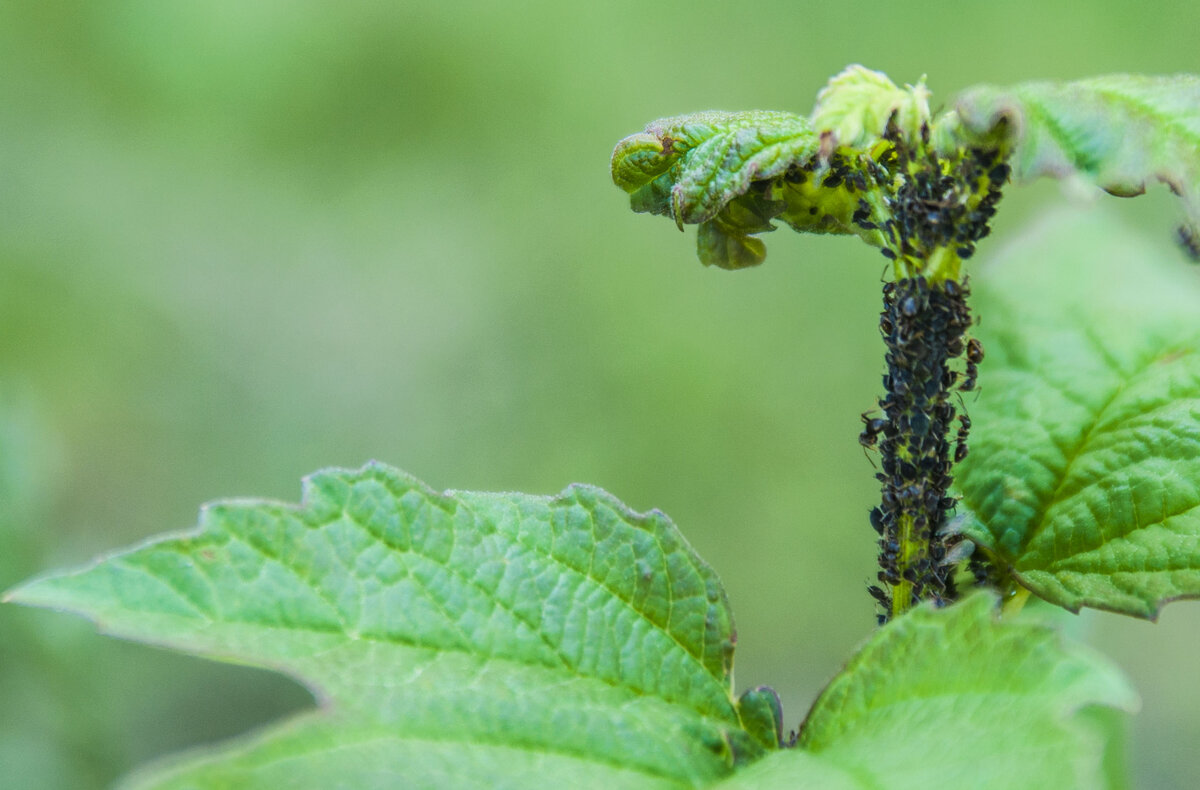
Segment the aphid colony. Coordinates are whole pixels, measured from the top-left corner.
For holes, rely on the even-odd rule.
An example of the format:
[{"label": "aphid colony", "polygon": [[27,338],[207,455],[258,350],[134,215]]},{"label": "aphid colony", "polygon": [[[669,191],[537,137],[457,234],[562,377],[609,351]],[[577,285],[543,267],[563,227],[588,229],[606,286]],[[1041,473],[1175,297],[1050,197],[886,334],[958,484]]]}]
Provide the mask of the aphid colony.
[{"label": "aphid colony", "polygon": [[[956,504],[948,494],[953,464],[967,459],[971,418],[955,409],[961,393],[974,391],[983,350],[978,341],[966,336],[971,320],[961,262],[974,254],[975,244],[986,236],[1010,170],[1002,150],[983,146],[963,147],[957,142],[940,151],[928,124],[898,126],[895,112],[880,136],[841,145],[833,128],[815,131],[804,123],[760,133],[734,135],[693,162],[666,164],[668,158],[687,154],[683,139],[650,130],[617,150],[628,154],[628,167],[614,169],[614,179],[630,192],[634,210],[669,215],[682,227],[687,213],[728,189],[732,194],[715,215],[704,212],[697,244],[702,260],[728,269],[760,264],[766,252],[756,235],[771,230],[777,218],[804,232],[859,235],[893,262],[894,280],[885,285],[880,327],[887,348],[881,416],[864,415],[860,443],[880,448],[881,501],[869,518],[879,537],[881,572],[869,592],[884,609],[884,621],[924,599],[942,603],[955,599],[954,567],[966,558],[970,546],[956,529],[947,528],[947,514]],[[719,161],[738,166],[738,179],[713,185],[710,173]],[[772,139],[770,157],[756,150]],[[780,151],[794,151],[785,167]],[[653,168],[637,156],[649,155]]]},{"label": "aphid colony", "polygon": [[[941,605],[956,598],[955,567],[970,555],[971,546],[947,520],[957,501],[948,495],[953,464],[968,457],[969,415],[957,412],[952,397],[976,389],[979,364],[985,355],[978,339],[965,337],[973,321],[966,301],[969,291],[966,277],[960,281],[944,272],[931,282],[924,267],[933,255],[951,251],[959,261],[973,254],[975,242],[989,234],[988,224],[1010,171],[995,152],[972,148],[955,161],[942,160],[929,144],[928,128],[923,128],[920,143],[907,144],[891,124],[875,159],[864,159],[871,189],[860,200],[851,220],[864,231],[878,230],[884,238],[883,255],[897,262],[897,280],[884,284],[880,328],[887,350],[881,418],[864,413],[860,443],[865,447],[878,446],[881,456],[881,504],[870,512],[870,523],[879,536],[880,584],[867,588],[882,608],[881,623],[924,599]],[[849,182],[856,174],[839,174],[835,168],[830,176]],[[951,362],[962,356],[962,369],[952,369]]]},{"label": "aphid colony", "polygon": [[989,223],[1011,171],[995,149],[971,148],[954,159],[941,158],[930,143],[928,125],[921,126],[921,144],[912,147],[903,140],[894,123],[889,123],[876,157],[863,157],[861,161],[880,200],[860,199],[851,221],[863,230],[879,230],[883,237],[882,255],[893,260],[900,258],[925,260],[938,248],[952,249],[960,260],[973,256],[976,242],[990,234]]},{"label": "aphid colony", "polygon": [[[919,600],[932,599],[940,604],[955,599],[954,566],[946,558],[959,556],[953,549],[962,536],[945,532],[946,515],[957,502],[947,495],[954,459],[965,458],[970,421],[966,415],[957,415],[952,399],[953,392],[974,386],[973,370],[955,387],[957,376],[948,363],[966,348],[969,366],[982,357],[982,348],[975,339],[963,343],[963,335],[971,324],[966,285],[948,281],[932,287],[923,276],[886,283],[880,325],[887,349],[888,372],[882,377],[886,395],[878,401],[885,417],[863,416],[865,427],[859,439],[866,447],[878,444],[881,455],[881,505],[870,512],[870,523],[879,535],[880,585],[868,589],[885,610],[881,622]],[[893,601],[896,595],[907,596],[907,601]]]}]

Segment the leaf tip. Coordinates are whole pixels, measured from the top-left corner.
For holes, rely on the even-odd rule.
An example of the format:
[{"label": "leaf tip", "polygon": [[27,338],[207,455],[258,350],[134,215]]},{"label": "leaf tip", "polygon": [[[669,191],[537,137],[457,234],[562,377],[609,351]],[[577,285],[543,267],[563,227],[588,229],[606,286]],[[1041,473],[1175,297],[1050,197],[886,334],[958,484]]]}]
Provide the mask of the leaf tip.
[{"label": "leaf tip", "polygon": [[2,603],[83,613],[70,593],[70,588],[62,583],[67,579],[82,575],[95,566],[95,562],[82,568],[63,571],[49,571],[26,580],[5,591],[0,597]]}]

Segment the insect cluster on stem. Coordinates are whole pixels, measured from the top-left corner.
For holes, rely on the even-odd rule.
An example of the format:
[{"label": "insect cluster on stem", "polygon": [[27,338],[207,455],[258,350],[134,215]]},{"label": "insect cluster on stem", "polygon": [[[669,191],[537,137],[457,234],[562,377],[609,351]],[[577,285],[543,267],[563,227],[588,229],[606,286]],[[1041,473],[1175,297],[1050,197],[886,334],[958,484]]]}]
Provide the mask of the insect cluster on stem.
[{"label": "insect cluster on stem", "polygon": [[[971,421],[965,414],[959,416],[951,399],[958,374],[949,368],[954,349],[963,350],[962,337],[971,324],[966,285],[950,280],[933,286],[922,276],[886,283],[880,324],[887,351],[888,370],[883,377],[885,395],[878,401],[885,417],[868,420],[866,434],[877,430],[882,470],[876,475],[881,484],[881,504],[871,511],[870,522],[879,535],[879,579],[886,587],[870,587],[871,595],[885,607],[884,620],[920,600],[931,599],[941,604],[955,598],[954,567],[944,562],[961,536],[943,533],[947,513],[955,508],[956,501],[948,495],[953,459],[964,456]],[[951,450],[952,425],[958,417],[957,448]]]},{"label": "insect cluster on stem", "polygon": [[[867,588],[882,610],[881,623],[926,599],[941,605],[956,598],[956,566],[969,554],[957,529],[947,529],[947,515],[957,503],[949,494],[953,464],[967,458],[970,417],[956,408],[951,394],[975,390],[983,349],[978,339],[965,336],[973,321],[967,303],[969,280],[959,274],[959,261],[972,256],[975,242],[985,237],[1009,169],[996,151],[972,147],[951,158],[940,156],[929,142],[929,127],[922,124],[917,140],[906,140],[891,122],[879,146],[860,162],[873,188],[861,198],[852,219],[864,231],[878,229],[883,237],[883,254],[895,263],[896,279],[884,284],[880,329],[886,348],[885,394],[878,402],[884,417],[864,416],[859,441],[865,448],[878,447],[881,455],[881,502],[870,513],[870,523],[879,536],[879,584]],[[950,364],[963,356],[961,371]]]}]

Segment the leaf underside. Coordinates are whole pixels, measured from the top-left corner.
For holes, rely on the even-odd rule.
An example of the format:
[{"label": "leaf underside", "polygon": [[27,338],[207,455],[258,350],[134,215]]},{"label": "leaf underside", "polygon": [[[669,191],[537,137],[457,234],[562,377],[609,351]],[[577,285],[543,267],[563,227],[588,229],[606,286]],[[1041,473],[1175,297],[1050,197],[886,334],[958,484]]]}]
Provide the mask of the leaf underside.
[{"label": "leaf underside", "polygon": [[313,689],[323,709],[272,730],[141,775],[132,788],[228,787],[445,787],[447,776],[458,777],[459,786],[690,787],[706,783],[767,748],[744,730],[731,690],[732,622],[725,595],[713,571],[701,561],[663,514],[634,514],[599,489],[574,485],[555,498],[515,494],[435,493],[412,478],[380,464],[356,472],[326,471],[308,478],[300,507],[270,502],[229,502],[204,508],[198,531],[151,542],[80,571],[36,580],[10,594],[13,600],[84,613],[110,634],[285,672]]},{"label": "leaf underside", "polygon": [[1184,217],[1178,236],[1191,255],[1200,260],[1200,75],[1168,76],[1112,75],[1065,83],[1035,82],[1010,87],[978,86],[967,91],[957,99],[956,111],[968,134],[981,137],[1009,136],[1015,145],[1013,164],[1018,177],[1029,179],[1044,175],[1059,177],[1079,174],[1110,193],[1122,196],[1140,195],[1150,183],[1165,182],[1183,203]]},{"label": "leaf underside", "polygon": [[972,280],[978,313],[987,317],[977,330],[989,355],[980,373],[981,395],[968,405],[973,423],[969,455],[959,468],[957,478],[970,537],[987,548],[1037,595],[1074,611],[1084,605],[1153,619],[1167,600],[1200,596],[1200,323],[1200,279],[1172,251],[1137,237],[1103,212],[1057,218],[980,270]]}]

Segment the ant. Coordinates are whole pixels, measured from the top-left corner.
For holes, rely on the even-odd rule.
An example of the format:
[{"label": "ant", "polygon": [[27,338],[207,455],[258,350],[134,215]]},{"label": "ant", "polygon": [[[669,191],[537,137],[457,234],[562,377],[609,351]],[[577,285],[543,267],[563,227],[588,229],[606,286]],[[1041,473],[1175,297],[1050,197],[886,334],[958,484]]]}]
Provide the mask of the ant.
[{"label": "ant", "polygon": [[984,351],[981,342],[976,338],[972,338],[967,341],[966,354],[968,362],[976,364],[982,362],[984,355]]},{"label": "ant", "polygon": [[959,391],[968,392],[974,390],[976,386],[978,373],[977,367],[976,363],[968,362],[965,373],[965,377],[959,386]]},{"label": "ant", "polygon": [[870,412],[865,412],[860,415],[865,427],[859,436],[859,441],[864,449],[874,447],[877,443],[879,434],[883,432],[887,424],[887,420],[882,418],[872,418],[869,416]]},{"label": "ant", "polygon": [[969,451],[966,442],[971,426],[971,421],[968,415],[962,414],[957,418],[961,425],[957,432],[956,439],[956,445],[954,455],[954,462],[959,463],[967,457]]},{"label": "ant", "polygon": [[867,590],[880,606],[890,611],[891,605],[891,601],[890,597],[881,587],[874,585],[869,585]]},{"label": "ant", "polygon": [[984,353],[982,345],[979,340],[975,338],[971,338],[967,343],[966,348],[966,358],[967,362],[966,366],[965,377],[959,387],[960,391],[970,391],[975,389],[978,373],[978,364],[984,359]]}]

